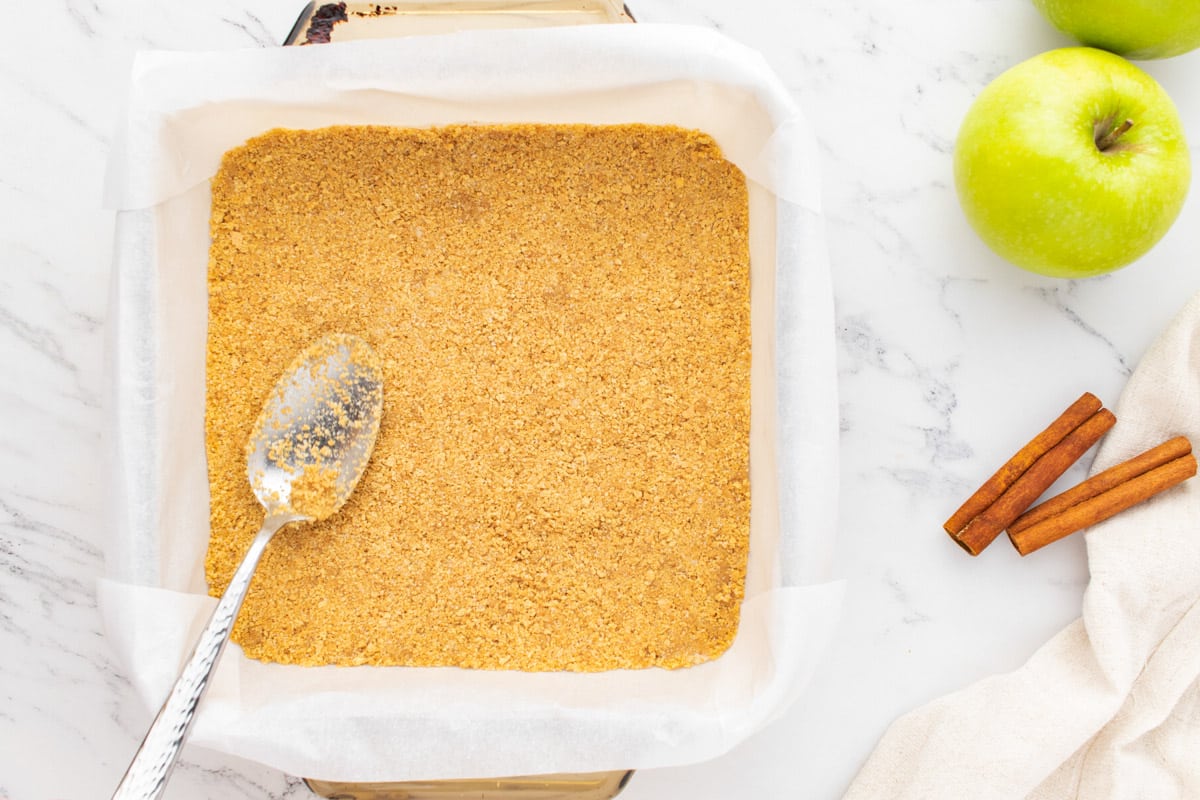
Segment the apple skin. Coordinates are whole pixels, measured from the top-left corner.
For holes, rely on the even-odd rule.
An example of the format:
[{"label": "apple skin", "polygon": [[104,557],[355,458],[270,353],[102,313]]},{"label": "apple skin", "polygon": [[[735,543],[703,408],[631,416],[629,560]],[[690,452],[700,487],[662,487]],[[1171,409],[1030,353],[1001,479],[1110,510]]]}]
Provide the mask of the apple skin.
[{"label": "apple skin", "polygon": [[1033,0],[1034,4],[1055,27],[1086,45],[1104,49],[1136,60],[1164,58],[1185,53],[1200,46],[1200,3],[1195,0]]},{"label": "apple skin", "polygon": [[[1048,51],[1014,66],[987,85],[970,108],[960,128],[954,154],[954,176],[960,203],[971,226],[995,252],[1018,266],[1039,274],[1070,278],[1090,277],[1125,266],[1147,252],[1168,231],[1184,203],[1190,180],[1190,160],[1179,117],[1171,98],[1149,75],[1119,56],[1093,48],[1074,47]],[[1134,124],[1106,151],[1097,146],[1097,127],[1106,130],[1126,118]]]}]

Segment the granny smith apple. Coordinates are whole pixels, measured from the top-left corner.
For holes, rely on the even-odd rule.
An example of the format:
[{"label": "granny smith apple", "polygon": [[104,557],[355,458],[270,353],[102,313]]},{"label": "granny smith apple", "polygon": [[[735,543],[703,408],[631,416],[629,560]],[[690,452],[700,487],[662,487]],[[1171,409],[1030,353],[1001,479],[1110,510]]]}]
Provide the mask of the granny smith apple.
[{"label": "granny smith apple", "polygon": [[1040,274],[1073,278],[1094,276],[1127,265],[1148,251],[1169,229],[1182,207],[1191,178],[1188,150],[1175,104],[1155,80],[1125,59],[1097,48],[1071,47],[1046,52],[1012,67],[987,85],[969,109],[959,131],[954,156],[954,176],[959,199],[969,223],[990,247],[1012,263]]},{"label": "granny smith apple", "polygon": [[1200,2],[1196,0],[1032,0],[1054,26],[1083,44],[1111,51],[1132,59],[1152,59],[1173,56],[1200,47]]}]

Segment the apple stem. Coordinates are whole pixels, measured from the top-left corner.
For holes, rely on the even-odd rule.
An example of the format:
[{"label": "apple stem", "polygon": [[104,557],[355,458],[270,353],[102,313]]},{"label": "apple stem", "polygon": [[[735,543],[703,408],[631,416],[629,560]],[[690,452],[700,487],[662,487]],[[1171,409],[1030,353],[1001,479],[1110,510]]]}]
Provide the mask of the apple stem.
[{"label": "apple stem", "polygon": [[1134,124],[1131,119],[1126,119],[1118,126],[1109,128],[1109,130],[1095,140],[1096,145],[1101,152],[1106,151],[1116,144],[1120,137],[1130,129]]}]

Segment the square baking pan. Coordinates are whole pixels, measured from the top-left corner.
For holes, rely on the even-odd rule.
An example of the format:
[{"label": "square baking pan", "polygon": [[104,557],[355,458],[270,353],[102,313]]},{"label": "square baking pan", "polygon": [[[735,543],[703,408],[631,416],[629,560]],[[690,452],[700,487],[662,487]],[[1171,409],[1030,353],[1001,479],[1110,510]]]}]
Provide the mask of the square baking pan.
[{"label": "square baking pan", "polygon": [[[782,712],[803,687],[836,623],[841,587],[828,581],[836,501],[836,408],[830,288],[823,237],[815,147],[802,115],[755,54],[708,32],[642,25],[601,25],[612,32],[585,36],[575,24],[557,30],[486,31],[404,36],[403,46],[385,41],[340,43],[338,30],[366,33],[366,26],[403,15],[337,6],[348,18],[329,26],[331,46],[283,48],[308,53],[157,54],[138,61],[128,127],[109,176],[112,204],[120,209],[112,314],[115,530],[100,598],[107,631],[147,707],[157,707],[190,643],[190,632],[212,606],[203,579],[203,554],[207,539],[207,478],[203,463],[205,283],[209,178],[224,151],[269,128],[352,124],[431,125],[467,122],[650,122],[699,128],[712,135],[748,176],[751,215],[752,371],[751,559],[738,641],[717,663],[680,671],[649,670],[599,676],[448,675],[431,670],[377,669],[359,685],[336,668],[290,668],[253,662],[231,647],[196,723],[192,741],[310,778],[313,789],[329,797],[574,797],[612,797],[633,768],[688,763],[721,754]],[[343,762],[314,747],[329,740],[349,742],[366,754]],[[490,63],[488,47],[520,48],[520,62]],[[321,7],[313,6],[292,33],[306,41]],[[269,694],[281,685],[303,690],[273,706]],[[604,57],[617,58],[630,72],[601,69]],[[534,779],[480,777],[534,773]]]}]

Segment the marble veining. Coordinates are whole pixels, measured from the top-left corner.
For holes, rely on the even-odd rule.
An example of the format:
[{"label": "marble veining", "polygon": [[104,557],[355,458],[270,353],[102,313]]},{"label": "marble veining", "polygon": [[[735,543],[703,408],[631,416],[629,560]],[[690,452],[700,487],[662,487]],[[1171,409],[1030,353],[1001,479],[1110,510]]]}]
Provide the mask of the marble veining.
[{"label": "marble veining", "polygon": [[[1082,538],[1074,537],[1026,559],[998,546],[971,560],[940,531],[940,524],[959,501],[1041,423],[1086,389],[1112,404],[1149,343],[1199,285],[1200,204],[1195,191],[1171,233],[1142,262],[1105,278],[1074,282],[1038,278],[1002,263],[973,236],[956,205],[950,161],[959,120],[980,88],[1009,65],[1068,41],[1043,22],[1028,0],[932,0],[922,3],[756,0],[650,0],[630,4],[641,23],[673,22],[710,27],[759,50],[804,108],[817,134],[823,165],[821,182],[835,295],[841,422],[841,520],[834,572],[848,581],[846,608],[836,640],[807,692],[787,715],[731,753],[703,764],[638,773],[623,798],[837,798],[888,723],[907,709],[985,676],[1016,667],[1078,612],[1088,573]],[[222,49],[278,46],[304,3],[248,0],[165,5],[148,0],[53,0],[12,8],[0,65],[0,423],[0,799],[107,797],[150,721],[106,643],[96,609],[96,578],[103,572],[106,497],[105,335],[113,217],[101,201],[105,164],[134,53],[141,48]],[[167,790],[174,798],[302,798],[310,795],[298,777],[190,747]],[[1200,161],[1200,53],[1144,65],[1176,99]],[[1078,480],[1087,466],[1080,463],[1062,481]]]}]

